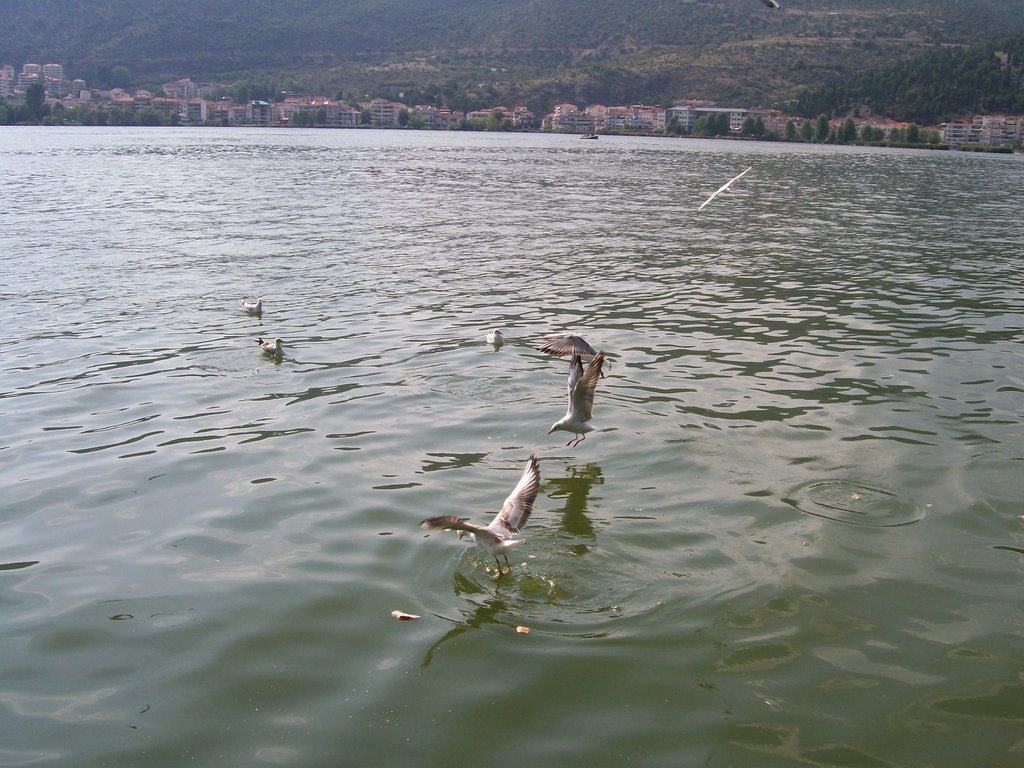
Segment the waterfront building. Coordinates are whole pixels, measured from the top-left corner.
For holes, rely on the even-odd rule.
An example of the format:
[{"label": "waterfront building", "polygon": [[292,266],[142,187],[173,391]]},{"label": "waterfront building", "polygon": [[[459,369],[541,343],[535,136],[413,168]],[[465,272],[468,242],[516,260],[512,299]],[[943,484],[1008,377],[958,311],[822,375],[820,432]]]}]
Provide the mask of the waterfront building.
[{"label": "waterfront building", "polygon": [[27,63],[23,65],[22,70],[18,77],[17,89],[24,91],[30,85],[34,83],[39,82],[42,77],[42,69],[41,65],[33,63]]},{"label": "waterfront building", "polygon": [[394,127],[398,125],[398,112],[402,109],[406,108],[404,104],[394,102],[381,98],[375,98],[367,102],[360,102],[360,107],[370,112],[371,125],[374,127]]},{"label": "waterfront building", "polygon": [[183,78],[173,82],[165,83],[162,88],[166,96],[170,98],[188,100],[194,98],[198,95],[196,85],[190,78]]}]

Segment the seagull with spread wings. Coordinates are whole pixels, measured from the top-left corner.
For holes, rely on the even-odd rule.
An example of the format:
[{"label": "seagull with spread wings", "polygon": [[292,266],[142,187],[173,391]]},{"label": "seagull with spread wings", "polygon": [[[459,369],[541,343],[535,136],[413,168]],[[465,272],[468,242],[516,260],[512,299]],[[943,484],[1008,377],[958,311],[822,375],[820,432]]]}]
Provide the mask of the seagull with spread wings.
[{"label": "seagull with spread wings", "polygon": [[585,438],[586,433],[592,432],[596,428],[591,424],[594,396],[598,381],[601,377],[605,356],[603,352],[597,352],[584,371],[580,354],[573,355],[568,380],[568,406],[566,414],[562,419],[553,424],[548,434],[558,430],[569,431],[577,436],[565,444],[575,447]]},{"label": "seagull with spread wings", "polygon": [[752,167],[747,167],[743,172],[731,179],[714,192],[710,197],[701,204],[697,210],[701,210],[706,206],[720,194],[730,190],[731,185],[752,169]]},{"label": "seagull with spread wings", "polygon": [[506,552],[524,541],[516,537],[525,526],[531,514],[540,484],[539,462],[532,454],[518,483],[506,499],[501,510],[487,526],[474,524],[454,515],[442,515],[423,520],[420,525],[428,529],[447,530],[456,530],[460,538],[466,533],[479,546],[494,556],[498,567],[498,576],[503,575],[498,555],[503,557],[510,574],[512,570]]},{"label": "seagull with spread wings", "polygon": [[589,357],[595,356],[598,352],[582,337],[575,334],[553,334],[544,337],[541,344],[535,348],[540,351],[557,356],[575,355]]},{"label": "seagull with spread wings", "polygon": [[[579,334],[569,334],[551,334],[543,337],[541,345],[534,347],[538,350],[556,356],[562,357],[566,356],[579,357],[583,359],[591,359],[599,352]],[[611,370],[611,363],[607,360],[604,366]],[[603,378],[605,374],[602,368],[601,377]]]}]

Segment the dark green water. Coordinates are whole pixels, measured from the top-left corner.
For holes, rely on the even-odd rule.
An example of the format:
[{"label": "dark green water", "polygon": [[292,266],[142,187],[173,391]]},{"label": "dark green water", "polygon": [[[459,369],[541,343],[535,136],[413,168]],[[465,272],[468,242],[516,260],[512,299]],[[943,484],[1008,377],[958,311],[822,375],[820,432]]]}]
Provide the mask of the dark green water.
[{"label": "dark green water", "polygon": [[[846,768],[1024,766],[1024,372],[1024,158],[701,141],[387,132],[0,128],[0,306],[5,342],[0,374],[0,765],[102,766],[261,765],[821,766]],[[510,575],[497,580],[493,560],[448,534],[423,535],[420,519],[450,512],[484,523],[499,509],[531,452],[541,460],[542,488]],[[595,431],[575,449],[547,428],[564,413],[566,364],[531,348],[543,333],[580,331],[613,362],[596,395]],[[751,173],[698,214],[711,191],[749,165]],[[257,336],[284,339],[281,363],[259,354]],[[241,312],[241,297],[264,297],[262,318]],[[507,343],[497,351],[483,341],[488,328],[503,328]],[[399,623],[392,609],[423,616]]]}]

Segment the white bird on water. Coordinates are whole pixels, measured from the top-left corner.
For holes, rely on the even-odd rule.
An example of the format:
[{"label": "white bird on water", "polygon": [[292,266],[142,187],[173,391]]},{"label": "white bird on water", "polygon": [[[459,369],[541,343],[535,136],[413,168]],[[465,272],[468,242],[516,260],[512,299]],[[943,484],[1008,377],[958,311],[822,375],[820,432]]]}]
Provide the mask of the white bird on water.
[{"label": "white bird on water", "polygon": [[706,206],[720,194],[726,191],[729,191],[732,184],[743,176],[753,168],[748,166],[743,172],[731,179],[714,192],[710,197],[701,204],[697,210],[701,210]]},{"label": "white bird on water", "polygon": [[492,329],[486,333],[486,342],[497,348],[503,345],[504,341],[503,332],[499,329]]},{"label": "white bird on water", "polygon": [[591,424],[594,396],[598,381],[601,376],[605,357],[604,352],[597,352],[584,372],[580,355],[574,355],[570,364],[570,371],[568,379],[568,408],[565,416],[550,428],[548,435],[557,430],[568,431],[578,436],[569,440],[566,445],[575,447],[584,439],[586,434],[596,429]]},{"label": "white bird on water", "polygon": [[257,315],[262,313],[262,298],[257,298],[256,302],[250,302],[243,299],[241,300],[241,304],[244,310],[250,314]]},{"label": "white bird on water", "polygon": [[540,483],[540,473],[537,459],[531,455],[518,483],[506,499],[501,510],[487,526],[476,525],[454,515],[444,515],[428,518],[421,522],[421,526],[429,529],[456,530],[460,538],[467,532],[476,544],[494,556],[498,567],[498,576],[503,575],[498,555],[503,557],[510,574],[512,570],[507,558],[507,551],[523,542],[516,537],[525,526],[531,514]]},{"label": "white bird on water", "polygon": [[282,340],[279,338],[271,339],[265,339],[259,338],[257,341],[266,355],[280,359],[283,355],[283,351]]},{"label": "white bird on water", "polygon": [[774,9],[779,9],[780,7],[776,0],[761,0],[767,7]]}]

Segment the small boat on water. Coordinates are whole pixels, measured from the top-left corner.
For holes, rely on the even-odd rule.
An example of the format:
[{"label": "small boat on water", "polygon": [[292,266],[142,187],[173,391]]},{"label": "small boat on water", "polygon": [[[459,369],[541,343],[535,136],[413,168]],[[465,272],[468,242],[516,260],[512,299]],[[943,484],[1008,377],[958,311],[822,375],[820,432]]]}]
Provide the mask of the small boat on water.
[{"label": "small boat on water", "polygon": [[584,134],[579,137],[582,139],[591,139],[595,140],[599,138],[597,134]]}]

